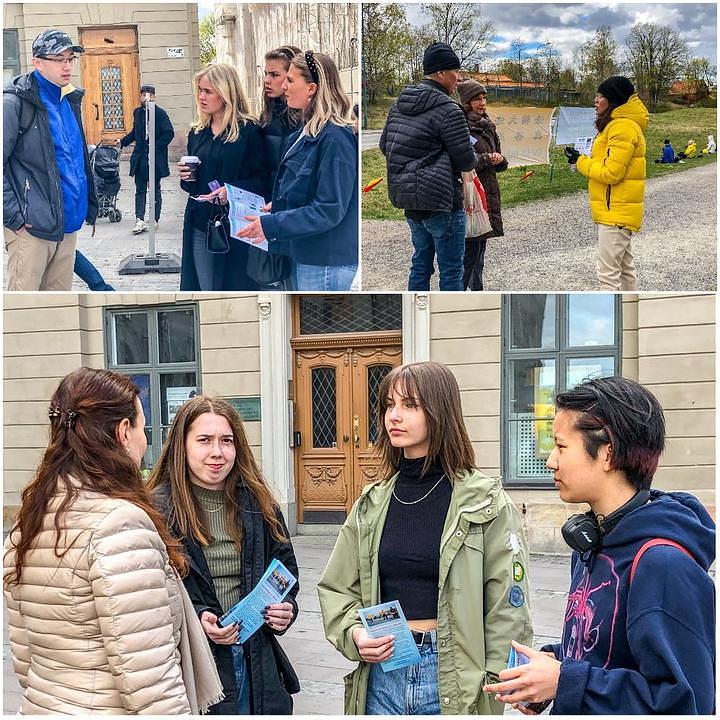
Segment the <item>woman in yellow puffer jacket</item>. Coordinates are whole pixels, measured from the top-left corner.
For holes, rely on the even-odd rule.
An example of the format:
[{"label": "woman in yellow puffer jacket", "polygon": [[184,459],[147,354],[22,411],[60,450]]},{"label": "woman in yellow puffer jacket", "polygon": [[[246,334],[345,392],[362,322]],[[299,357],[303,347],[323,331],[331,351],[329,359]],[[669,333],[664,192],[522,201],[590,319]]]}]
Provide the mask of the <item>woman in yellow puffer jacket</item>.
[{"label": "woman in yellow puffer jacket", "polygon": [[570,163],[576,162],[578,171],[589,178],[588,187],[592,217],[598,228],[599,252],[597,271],[601,287],[605,290],[637,290],[637,282],[631,245],[632,234],[638,232],[642,223],[644,190],[646,174],[646,144],[643,132],[647,128],[649,115],[647,109],[636,93],[631,80],[621,76],[612,76],[599,85],[595,101],[597,135],[594,140],[591,157],[584,156],[571,149],[566,150]]}]

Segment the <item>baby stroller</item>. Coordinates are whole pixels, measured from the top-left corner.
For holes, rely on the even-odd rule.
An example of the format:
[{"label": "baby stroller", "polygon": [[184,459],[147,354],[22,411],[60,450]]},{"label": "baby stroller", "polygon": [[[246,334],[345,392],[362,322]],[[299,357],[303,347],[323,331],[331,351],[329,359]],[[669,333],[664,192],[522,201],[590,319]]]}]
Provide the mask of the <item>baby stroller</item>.
[{"label": "baby stroller", "polygon": [[99,207],[98,212],[98,217],[108,217],[110,222],[120,222],[123,213],[117,207],[117,197],[120,187],[119,158],[119,151],[114,147],[101,144],[97,146],[90,146],[90,162],[94,178]]}]

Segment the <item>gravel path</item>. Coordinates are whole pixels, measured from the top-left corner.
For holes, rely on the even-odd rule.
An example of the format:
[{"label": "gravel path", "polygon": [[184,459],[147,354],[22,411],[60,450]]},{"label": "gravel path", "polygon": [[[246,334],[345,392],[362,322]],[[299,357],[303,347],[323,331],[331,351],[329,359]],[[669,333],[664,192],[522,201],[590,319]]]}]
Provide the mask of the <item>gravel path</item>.
[{"label": "gravel path", "polygon": [[[486,290],[560,291],[599,290],[595,272],[596,248],[596,229],[590,218],[587,192],[581,192],[540,202],[521,205],[503,211],[505,237],[488,241],[484,277]],[[716,163],[680,172],[676,175],[649,180],[646,186],[644,224],[633,243],[640,290],[649,291],[696,290],[715,291],[716,287],[716,240],[717,236]],[[412,255],[412,247],[408,226],[404,221],[365,221],[362,225],[362,289],[373,291],[405,291]],[[431,289],[437,290],[437,272],[432,278]]]}]

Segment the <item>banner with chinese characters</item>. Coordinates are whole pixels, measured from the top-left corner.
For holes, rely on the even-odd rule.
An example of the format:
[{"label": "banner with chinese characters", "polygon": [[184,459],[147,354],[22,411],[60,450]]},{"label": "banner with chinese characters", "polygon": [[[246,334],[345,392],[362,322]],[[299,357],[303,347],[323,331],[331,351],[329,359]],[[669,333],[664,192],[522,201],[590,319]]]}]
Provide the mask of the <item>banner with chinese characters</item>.
[{"label": "banner with chinese characters", "polygon": [[501,141],[502,154],[506,157],[511,167],[535,164],[549,164],[549,145],[551,137],[551,119],[553,108],[518,107],[504,106],[489,106],[487,110],[489,117],[495,125]]}]

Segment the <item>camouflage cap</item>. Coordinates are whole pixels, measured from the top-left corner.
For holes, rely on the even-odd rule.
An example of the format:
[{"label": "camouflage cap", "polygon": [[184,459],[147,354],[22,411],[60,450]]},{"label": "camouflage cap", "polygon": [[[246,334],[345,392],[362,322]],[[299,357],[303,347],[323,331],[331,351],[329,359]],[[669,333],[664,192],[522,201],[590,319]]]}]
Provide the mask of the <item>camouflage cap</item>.
[{"label": "camouflage cap", "polygon": [[62,30],[54,29],[50,29],[44,31],[37,36],[33,42],[32,47],[32,53],[33,57],[42,58],[60,54],[67,50],[71,50],[76,53],[85,53],[84,47],[78,45],[74,45],[69,35]]}]

